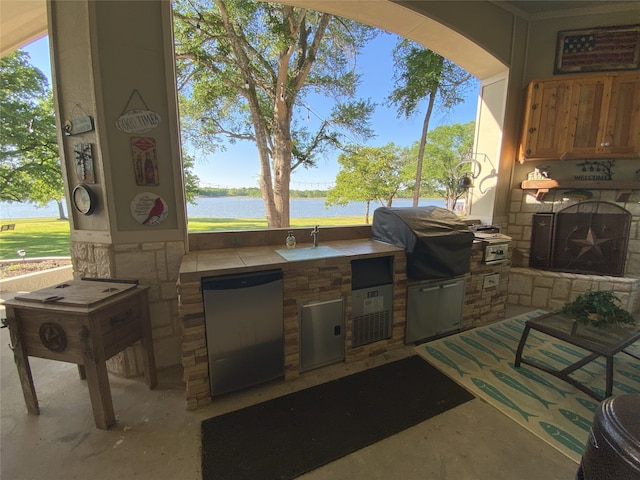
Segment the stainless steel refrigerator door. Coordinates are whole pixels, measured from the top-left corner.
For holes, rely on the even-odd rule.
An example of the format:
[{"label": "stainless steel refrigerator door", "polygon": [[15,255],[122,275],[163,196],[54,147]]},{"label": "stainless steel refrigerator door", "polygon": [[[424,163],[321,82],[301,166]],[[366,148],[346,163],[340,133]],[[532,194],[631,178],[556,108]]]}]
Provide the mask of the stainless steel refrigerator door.
[{"label": "stainless steel refrigerator door", "polygon": [[[213,395],[230,392],[282,377],[284,373],[283,297],[282,288],[282,279],[256,285],[255,282],[247,282],[247,286],[235,288],[227,288],[214,284],[206,285],[203,281],[203,293],[206,323],[206,332],[209,361],[211,391]],[[231,281],[238,282],[235,275]]]},{"label": "stainless steel refrigerator door", "polygon": [[463,278],[459,278],[441,282],[416,285],[408,288],[407,309],[407,318],[405,343],[411,343],[419,341],[445,333],[459,329],[463,315],[465,282]]},{"label": "stainless steel refrigerator door", "polygon": [[300,307],[300,370],[305,371],[344,360],[345,355],[344,334],[343,298],[333,300],[306,304]]}]

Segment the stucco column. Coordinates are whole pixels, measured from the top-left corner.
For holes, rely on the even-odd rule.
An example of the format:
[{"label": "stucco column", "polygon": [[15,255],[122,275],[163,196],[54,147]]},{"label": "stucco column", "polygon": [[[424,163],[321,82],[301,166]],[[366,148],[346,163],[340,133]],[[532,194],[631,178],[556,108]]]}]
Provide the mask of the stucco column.
[{"label": "stucco column", "polygon": [[[139,280],[141,284],[150,285],[150,306],[157,365],[162,366],[179,364],[181,335],[177,312],[176,287],[179,266],[187,244],[186,218],[177,109],[171,6],[171,1],[143,1],[47,0],[53,79],[60,147],[71,222],[71,254],[76,278],[95,277]],[[141,372],[141,353],[133,347],[111,360],[112,371],[127,375]],[[87,197],[72,194],[79,184],[84,184],[92,192],[91,207],[86,203]]]}]

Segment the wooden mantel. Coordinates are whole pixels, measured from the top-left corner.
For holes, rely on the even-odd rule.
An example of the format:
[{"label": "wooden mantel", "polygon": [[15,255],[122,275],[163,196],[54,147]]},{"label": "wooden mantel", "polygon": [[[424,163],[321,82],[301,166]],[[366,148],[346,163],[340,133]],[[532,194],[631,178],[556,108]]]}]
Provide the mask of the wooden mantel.
[{"label": "wooden mantel", "polygon": [[632,191],[633,190],[640,190],[640,180],[616,181],[596,181],[574,180],[558,180],[546,179],[544,180],[526,180],[521,183],[521,188],[524,190],[531,189],[536,190],[536,199],[541,202],[545,195],[552,189],[556,189],[560,188],[564,189],[605,190],[617,190],[616,202],[626,202]]}]

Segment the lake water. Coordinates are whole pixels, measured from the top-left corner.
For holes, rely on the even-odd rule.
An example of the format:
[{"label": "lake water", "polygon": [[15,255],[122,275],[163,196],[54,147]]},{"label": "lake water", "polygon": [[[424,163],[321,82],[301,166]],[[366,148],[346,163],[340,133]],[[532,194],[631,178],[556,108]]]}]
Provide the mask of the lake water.
[{"label": "lake water", "polygon": [[[195,205],[187,204],[187,213],[189,218],[265,218],[265,208],[261,198],[234,197],[219,197],[215,198],[198,198]],[[325,207],[325,199],[300,199],[296,198],[291,200],[291,218],[355,216],[365,216],[365,202],[352,203],[345,206]],[[52,202],[41,209],[34,204],[0,202],[0,219],[58,217],[58,212],[56,204]],[[431,205],[445,208],[444,200],[435,199],[429,200],[420,200],[420,206],[427,206]],[[409,207],[413,204],[411,199],[398,199],[393,202],[393,207]],[[370,208],[370,214],[381,205],[376,202],[372,202]]]}]

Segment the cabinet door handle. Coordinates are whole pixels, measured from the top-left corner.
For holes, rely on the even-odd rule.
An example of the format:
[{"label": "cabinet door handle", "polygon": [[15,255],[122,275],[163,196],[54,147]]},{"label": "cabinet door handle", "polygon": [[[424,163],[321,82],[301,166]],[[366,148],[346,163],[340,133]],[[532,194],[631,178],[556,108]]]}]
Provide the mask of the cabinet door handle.
[{"label": "cabinet door handle", "polygon": [[457,283],[450,283],[452,284],[443,285],[442,288],[449,288],[454,287],[458,285]]},{"label": "cabinet door handle", "polygon": [[611,146],[611,143],[609,142],[603,142],[602,144],[601,142],[601,147],[607,147]]},{"label": "cabinet door handle", "polygon": [[431,291],[437,290],[441,287],[439,286],[435,286],[437,287],[426,288],[422,288],[421,287],[420,292],[423,293]]},{"label": "cabinet door handle", "polygon": [[529,128],[528,132],[531,133],[535,132],[537,129],[534,127],[530,127],[532,128]]}]

